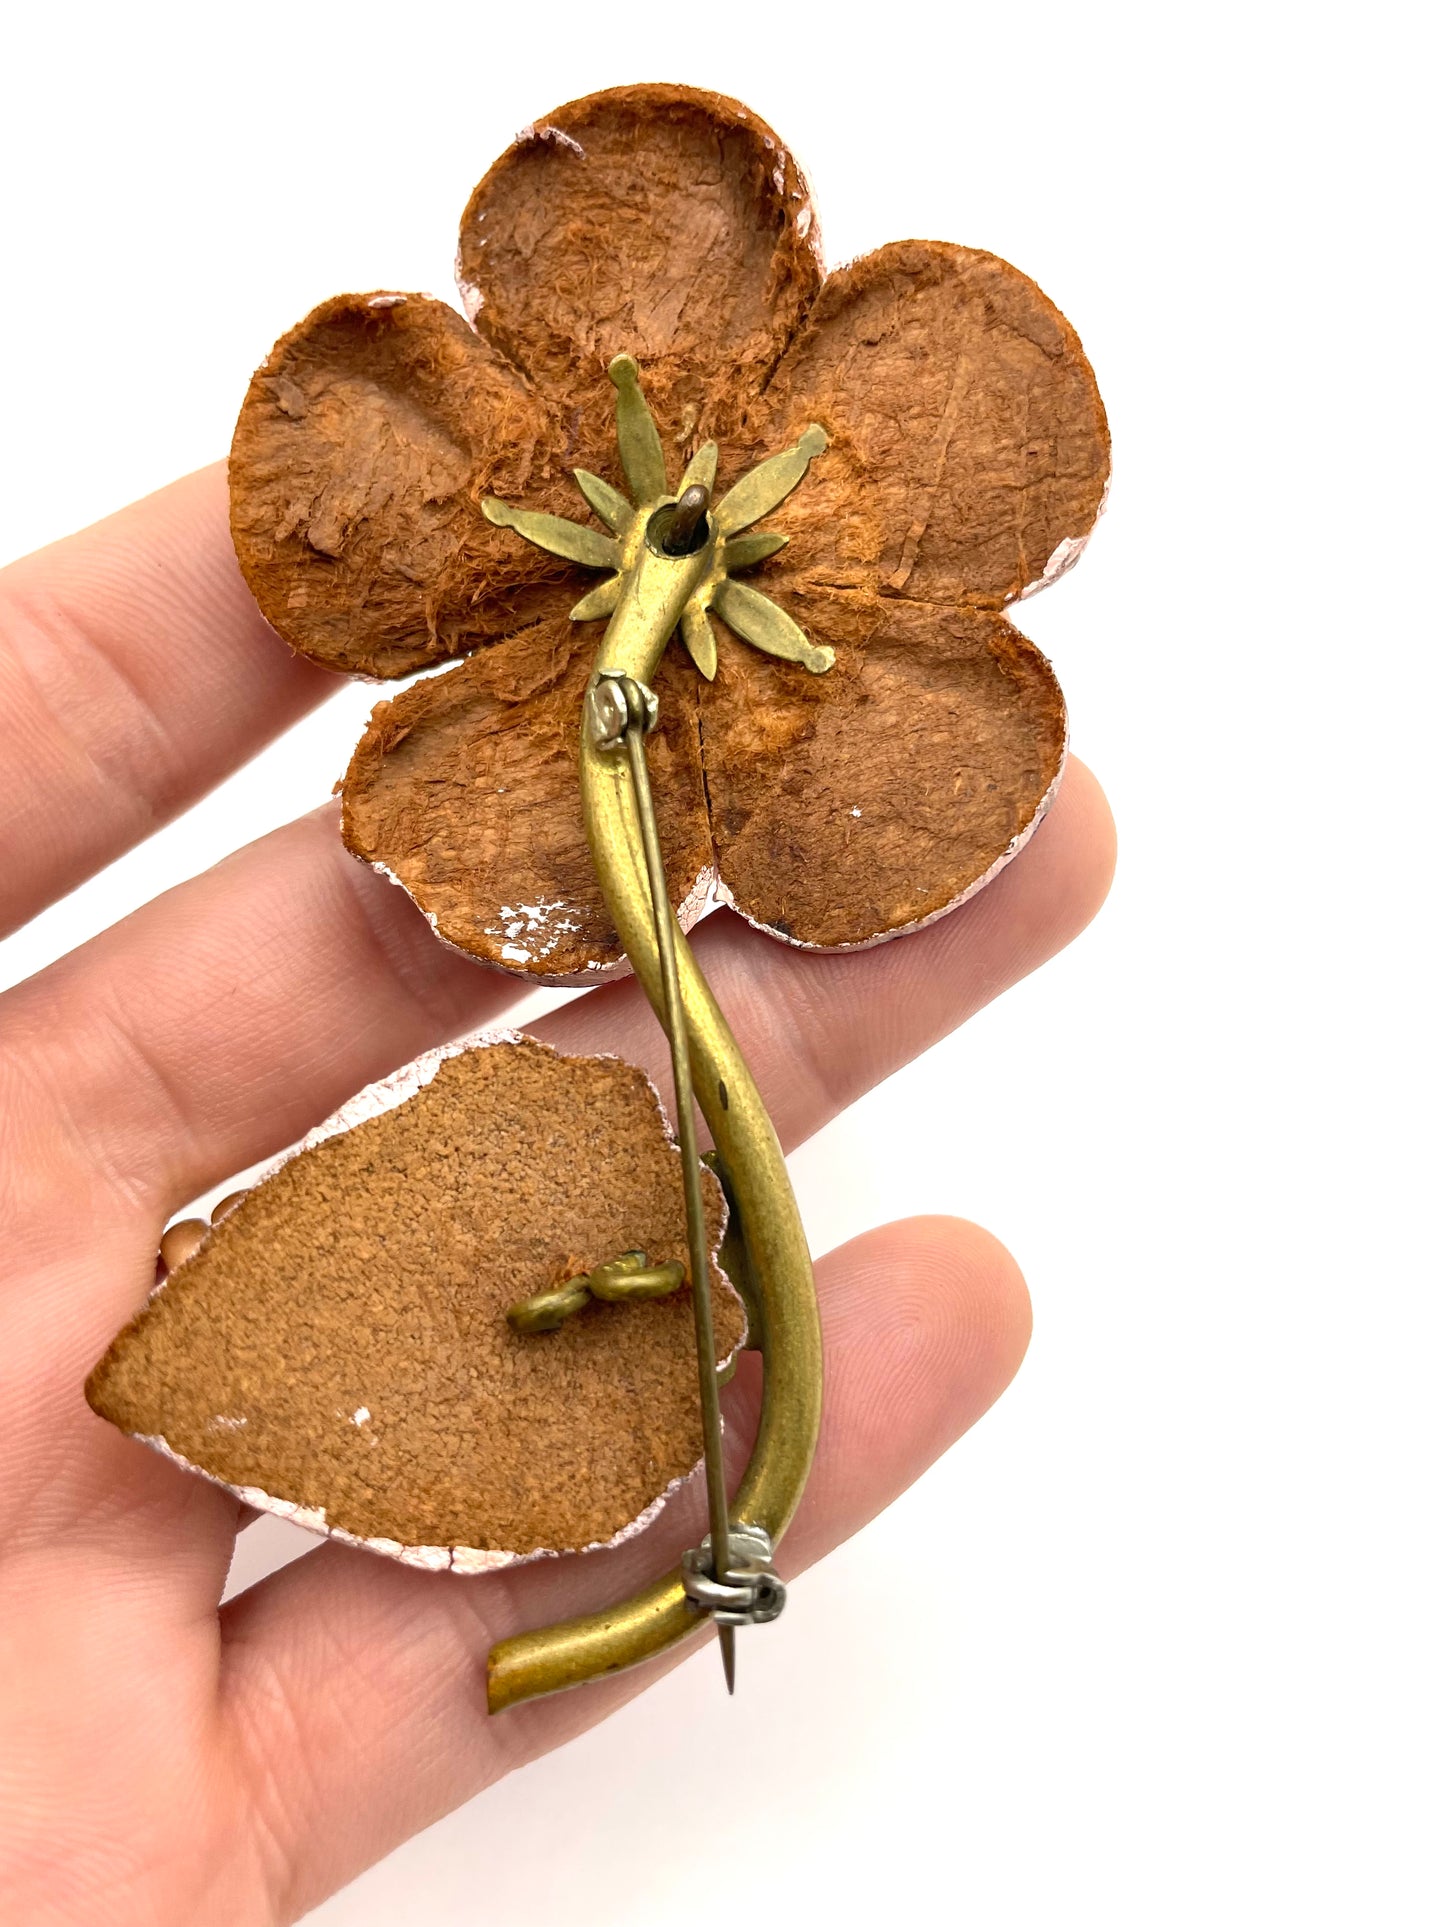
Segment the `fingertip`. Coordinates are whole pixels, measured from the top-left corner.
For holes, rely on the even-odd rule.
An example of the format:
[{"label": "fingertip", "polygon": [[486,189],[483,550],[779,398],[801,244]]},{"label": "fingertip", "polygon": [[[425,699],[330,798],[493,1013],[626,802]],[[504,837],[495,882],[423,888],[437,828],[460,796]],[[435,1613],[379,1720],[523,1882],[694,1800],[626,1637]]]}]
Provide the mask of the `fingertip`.
[{"label": "fingertip", "polygon": [[1008,1249],[989,1232],[967,1220],[941,1214],[916,1217],[869,1231],[832,1253],[822,1268],[825,1340],[850,1349],[863,1345],[900,1377],[925,1378],[968,1397],[978,1413],[1002,1391],[1019,1367],[1031,1334],[1031,1302],[1022,1273]]},{"label": "fingertip", "polygon": [[882,1508],[979,1419],[1007,1387],[1021,1363],[1031,1332],[1031,1304],[1022,1274],[1006,1248],[982,1228],[954,1217],[919,1217],[870,1231],[834,1252],[819,1267],[826,1373],[823,1437],[807,1511],[816,1520],[847,1516],[850,1530]]},{"label": "fingertip", "polygon": [[1077,922],[1070,935],[1079,934],[1103,905],[1113,881],[1117,860],[1117,826],[1104,789],[1092,769],[1077,757],[1070,757],[1053,811],[1040,830],[1043,836],[1054,823],[1056,837],[1068,843],[1074,882],[1071,894]]},{"label": "fingertip", "polygon": [[1076,939],[1095,917],[1107,897],[1115,867],[1116,843],[1113,817],[1100,784],[1086,765],[1071,757],[1054,804],[1025,848],[990,887],[940,926],[940,943],[976,975],[987,977],[989,997],[1028,974]]}]

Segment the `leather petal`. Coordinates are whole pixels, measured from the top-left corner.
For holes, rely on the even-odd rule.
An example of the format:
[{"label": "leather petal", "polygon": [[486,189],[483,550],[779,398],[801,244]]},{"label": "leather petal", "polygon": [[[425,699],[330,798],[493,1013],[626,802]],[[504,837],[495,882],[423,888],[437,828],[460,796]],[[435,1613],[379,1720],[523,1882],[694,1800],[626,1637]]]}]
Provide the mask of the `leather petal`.
[{"label": "leather petal", "polygon": [[488,523],[479,505],[487,494],[574,516],[585,507],[565,474],[566,438],[521,377],[497,357],[454,310],[424,295],[346,295],[326,302],[278,343],[250,386],[236,429],[230,460],[232,532],[241,568],[264,614],[297,651],[330,667],[375,677],[395,677],[470,650],[532,618],[569,567]]},{"label": "leather petal", "polygon": [[593,413],[610,407],[603,371],[618,352],[636,356],[656,419],[677,450],[689,453],[705,438],[725,434],[777,360],[821,283],[818,231],[805,181],[780,139],[741,103],[714,93],[666,84],[614,89],[569,103],[525,131],[478,185],[462,219],[458,259],[459,286],[479,333],[554,398]]},{"label": "leather petal", "polygon": [[[560,611],[437,676],[424,679],[375,711],[343,781],[343,834],[350,849],[401,881],[446,941],[486,962],[545,981],[594,979],[622,968],[626,961],[593,874],[581,812],[577,765],[582,700],[597,645],[596,625],[574,625]],[[696,675],[680,650],[670,650],[656,681],[663,719],[648,744],[670,890],[686,925],[698,915],[713,872],[697,734]]]},{"label": "leather petal", "polygon": [[830,276],[803,329],[749,419],[758,456],[782,446],[816,420],[831,438],[803,484],[768,523],[790,537],[787,570],[797,579],[925,601],[998,607],[1044,585],[1077,558],[1102,506],[1109,470],[1109,433],[1093,374],[1073,329],[1029,278],[994,256],[941,242],[893,243]]},{"label": "leather petal", "polygon": [[1044,656],[998,612],[877,597],[865,591],[818,591],[779,598],[813,640],[836,649],[836,666],[821,676],[761,655],[728,637],[720,647],[717,679],[701,691],[702,742],[715,850],[724,894],[750,920],[793,943],[816,948],[863,947],[941,915],[983,885],[1022,847],[1050,803],[1063,765],[1066,731],[1063,699]]}]

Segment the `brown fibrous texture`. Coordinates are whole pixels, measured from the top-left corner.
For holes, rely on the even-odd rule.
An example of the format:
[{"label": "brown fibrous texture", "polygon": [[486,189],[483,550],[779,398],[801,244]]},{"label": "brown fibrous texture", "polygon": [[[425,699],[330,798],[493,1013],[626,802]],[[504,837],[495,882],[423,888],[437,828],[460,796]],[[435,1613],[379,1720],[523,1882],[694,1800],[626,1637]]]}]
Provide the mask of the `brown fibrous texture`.
[{"label": "brown fibrous texture", "polygon": [[[604,1543],[626,1529],[696,1465],[701,1452],[690,1288],[649,1304],[590,1304],[553,1333],[518,1336],[505,1321],[506,1306],[635,1247],[656,1262],[688,1258],[680,1167],[653,1089],[641,1072],[612,1059],[567,1058],[517,1039],[448,1055],[425,1086],[397,1106],[306,1147],[244,1198],[117,1339],[90,1377],[86,1393],[97,1412],[224,1482],[323,1514],[325,1527],[392,1547],[461,1548],[521,1555]],[[716,1266],[710,1279],[720,1361],[742,1342],[742,1307]],[[725,1210],[715,1179],[703,1173],[711,1250],[717,1250]]]},{"label": "brown fibrous texture", "polygon": [[768,525],[791,538],[781,566],[798,581],[851,586],[928,603],[1003,606],[1040,580],[1060,543],[1088,536],[1108,479],[1109,433],[1092,373],[1073,328],[1027,276],[991,254],[944,243],[908,241],[890,244],[830,276],[802,331],[751,416],[760,454],[785,442],[814,420],[829,433],[829,448]]},{"label": "brown fibrous texture", "polygon": [[618,353],[632,354],[645,369],[649,399],[675,450],[727,435],[778,359],[822,281],[819,233],[807,187],[786,147],[748,108],[726,96],[665,85],[640,85],[594,95],[559,108],[520,136],[475,189],[461,222],[457,278],[479,333],[565,406],[587,411],[597,443],[611,440],[606,365]]},{"label": "brown fibrous texture", "polygon": [[733,642],[721,649],[718,678],[701,699],[703,741],[718,867],[728,896],[751,920],[808,947],[855,947],[938,916],[1012,856],[1035,827],[1057,781],[1065,748],[1065,705],[1048,663],[1032,644],[998,613],[883,599],[859,590],[811,594],[807,604],[816,638],[838,649],[838,661],[828,676],[799,681],[798,672]]},{"label": "brown fibrous texture", "polygon": [[426,296],[338,296],[282,339],[254,378],[238,422],[230,460],[232,535],[243,571],[266,617],[304,653],[327,666],[375,677],[398,676],[468,650],[527,621],[554,597],[561,566],[534,549],[499,544],[479,505],[485,493],[524,494],[546,506],[563,506],[562,475],[545,413],[520,380],[485,347],[455,311]]}]

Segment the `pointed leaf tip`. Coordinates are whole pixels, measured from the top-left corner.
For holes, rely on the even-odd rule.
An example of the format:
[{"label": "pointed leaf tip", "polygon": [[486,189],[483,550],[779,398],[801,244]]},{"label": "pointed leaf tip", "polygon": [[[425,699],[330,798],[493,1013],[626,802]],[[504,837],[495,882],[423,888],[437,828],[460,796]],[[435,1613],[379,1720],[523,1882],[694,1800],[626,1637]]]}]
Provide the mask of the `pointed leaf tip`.
[{"label": "pointed leaf tip", "polygon": [[612,614],[620,600],[623,579],[620,573],[601,584],[578,601],[570,611],[570,619],[574,621],[595,620]]},{"label": "pointed leaf tip", "polygon": [[711,681],[715,679],[717,667],[717,642],[711,623],[701,601],[695,600],[685,606],[680,625],[683,643],[694,664],[705,679]]},{"label": "pointed leaf tip", "polygon": [[724,566],[728,572],[752,566],[779,552],[789,542],[789,537],[780,533],[758,532],[733,538],[725,544],[723,555]]},{"label": "pointed leaf tip", "polygon": [[595,530],[553,515],[513,508],[504,503],[487,498],[483,510],[494,524],[511,529],[530,542],[551,554],[592,567],[614,570],[620,568],[621,554],[617,542]]},{"label": "pointed leaf tip", "polygon": [[717,442],[708,441],[700,447],[689,462],[679,485],[678,494],[683,494],[689,486],[700,485],[711,495],[715,484],[719,453]]},{"label": "pointed leaf tip", "polygon": [[609,376],[617,390],[616,429],[620,459],[635,501],[640,506],[656,500],[666,493],[666,467],[660,436],[640,384],[638,365],[630,355],[618,355],[609,366]]},{"label": "pointed leaf tip", "polygon": [[589,471],[580,468],[573,471],[573,477],[589,505],[614,533],[620,533],[631,519],[633,512],[632,505],[623,494],[602,478]]},{"label": "pointed leaf tip", "polygon": [[804,477],[812,459],[827,446],[827,436],[818,424],[812,424],[795,444],[764,461],[739,480],[716,507],[715,516],[718,528],[725,537],[734,535],[756,523],[779,505]]},{"label": "pointed leaf tip", "polygon": [[713,605],[724,621],[745,641],[773,656],[798,663],[814,674],[822,674],[832,668],[836,659],[830,647],[814,645],[795,621],[767,597],[748,585],[725,578],[717,587]]}]

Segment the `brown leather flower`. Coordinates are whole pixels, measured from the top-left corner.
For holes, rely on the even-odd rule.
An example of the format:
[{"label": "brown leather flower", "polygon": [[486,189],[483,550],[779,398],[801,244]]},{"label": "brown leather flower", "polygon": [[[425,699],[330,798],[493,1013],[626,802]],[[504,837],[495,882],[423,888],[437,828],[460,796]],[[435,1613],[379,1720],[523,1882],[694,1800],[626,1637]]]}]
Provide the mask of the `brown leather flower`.
[{"label": "brown leather flower", "polygon": [[606,370],[616,354],[635,356],[674,480],[706,441],[717,442],[719,490],[818,424],[829,443],[771,523],[789,545],[760,563],[758,583],[834,663],[823,675],[720,634],[712,680],[677,648],[656,678],[662,713],[652,758],[671,891],[687,922],[713,885],[749,919],[790,941],[818,947],[864,946],[941,914],[989,879],[1021,846],[1050,804],[1066,753],[1064,703],[1047,662],[1004,613],[1076,560],[1103,500],[1108,434],[1092,372],[1071,327],[1029,279],[995,256],[942,242],[896,242],[823,278],[814,209],[799,170],[776,136],[738,102],[688,89],[640,85],[569,104],[522,135],[476,188],[462,221],[457,272],[469,319],[426,295],[337,296],[281,340],[250,386],[231,451],[232,526],[241,566],[266,616],[297,650],[336,669],[386,679],[465,657],[377,708],[342,785],[349,847],[400,880],[446,940],[489,963],[551,981],[611,969],[623,955],[594,883],[577,798],[576,747],[581,701],[603,627],[569,615],[591,579],[487,518],[488,498],[556,514],[578,513],[577,468],[620,486]]}]

